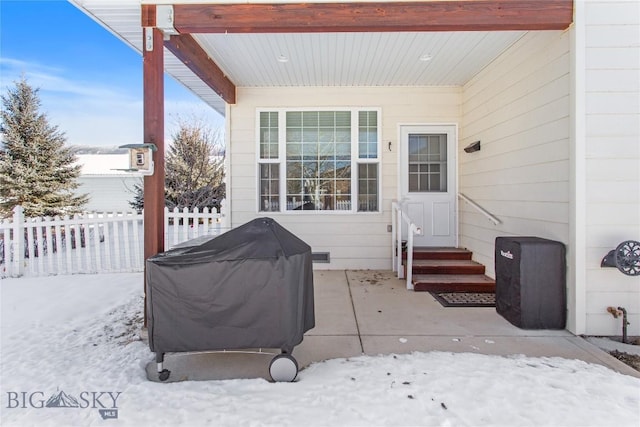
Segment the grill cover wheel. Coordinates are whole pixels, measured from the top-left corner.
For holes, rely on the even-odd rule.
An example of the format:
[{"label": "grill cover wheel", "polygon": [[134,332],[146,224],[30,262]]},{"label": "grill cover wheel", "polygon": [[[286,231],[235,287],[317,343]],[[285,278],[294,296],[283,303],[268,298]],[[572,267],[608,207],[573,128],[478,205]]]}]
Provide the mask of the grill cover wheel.
[{"label": "grill cover wheel", "polygon": [[298,365],[296,359],[291,355],[283,353],[273,358],[269,367],[269,372],[271,377],[274,382],[293,382],[297,376],[298,372]]}]

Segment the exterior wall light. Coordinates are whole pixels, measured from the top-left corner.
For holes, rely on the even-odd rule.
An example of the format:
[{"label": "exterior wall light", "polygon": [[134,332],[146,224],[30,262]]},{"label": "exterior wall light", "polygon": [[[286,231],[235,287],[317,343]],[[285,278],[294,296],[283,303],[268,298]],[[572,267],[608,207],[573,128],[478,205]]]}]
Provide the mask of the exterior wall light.
[{"label": "exterior wall light", "polygon": [[465,152],[470,153],[478,151],[480,151],[481,147],[481,143],[480,140],[479,140],[470,144],[466,147],[464,149]]}]

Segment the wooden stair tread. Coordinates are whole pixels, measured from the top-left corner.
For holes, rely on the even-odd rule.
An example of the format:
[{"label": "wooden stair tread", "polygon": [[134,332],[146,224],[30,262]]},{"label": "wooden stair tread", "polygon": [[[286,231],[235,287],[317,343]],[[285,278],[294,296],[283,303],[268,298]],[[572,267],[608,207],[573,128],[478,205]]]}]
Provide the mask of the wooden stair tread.
[{"label": "wooden stair tread", "polygon": [[413,266],[474,266],[482,266],[482,264],[476,262],[471,260],[425,260],[421,259],[415,260],[414,258],[413,262]]},{"label": "wooden stair tread", "polygon": [[[419,259],[435,259],[439,260],[446,259],[469,260],[472,258],[472,252],[461,248],[439,247],[414,247],[413,256],[414,260]],[[404,250],[402,255],[403,259],[407,259],[407,252]]]},{"label": "wooden stair tread", "polygon": [[[472,260],[472,252],[466,249],[451,247],[414,247],[412,267],[412,281],[415,291],[453,292],[457,291],[470,292],[495,292],[495,281],[484,274],[486,269],[484,265]],[[407,254],[406,250],[401,254],[404,261],[405,274],[407,267],[406,263]]]},{"label": "wooden stair tread", "polygon": [[468,250],[463,248],[449,247],[414,247],[414,252],[418,251],[419,252],[471,252]]},{"label": "wooden stair tread", "polygon": [[418,274],[416,275],[412,275],[412,283],[445,283],[458,284],[462,283],[471,284],[475,283],[482,284],[495,284],[494,280],[485,275],[451,274],[446,275],[438,274]]},{"label": "wooden stair tread", "polygon": [[452,292],[456,291],[467,292],[495,292],[495,281],[484,275],[448,275],[428,274],[426,275],[416,275],[412,276],[412,282],[414,287],[414,291]]},{"label": "wooden stair tread", "polygon": [[485,267],[484,265],[471,260],[414,260],[412,265],[413,267],[413,274],[485,274]]}]

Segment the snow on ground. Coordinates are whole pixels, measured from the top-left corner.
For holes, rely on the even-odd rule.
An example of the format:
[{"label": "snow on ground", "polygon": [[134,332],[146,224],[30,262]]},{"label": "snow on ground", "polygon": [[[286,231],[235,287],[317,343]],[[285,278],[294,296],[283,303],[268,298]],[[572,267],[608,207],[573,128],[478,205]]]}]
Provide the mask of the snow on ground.
[{"label": "snow on ground", "polygon": [[[617,373],[602,366],[558,358],[505,357],[437,352],[338,359],[315,364],[301,372],[296,383],[270,383],[262,379],[168,383],[162,384],[147,381],[144,368],[154,358],[146,345],[137,339],[142,315],[142,274],[129,274],[56,276],[43,278],[4,279],[0,284],[2,319],[1,331],[0,422],[1,426],[159,426],[328,425],[332,426],[411,425],[468,426],[492,425],[519,426],[637,426],[640,415],[640,380]],[[45,407],[49,398],[77,407]]]}]

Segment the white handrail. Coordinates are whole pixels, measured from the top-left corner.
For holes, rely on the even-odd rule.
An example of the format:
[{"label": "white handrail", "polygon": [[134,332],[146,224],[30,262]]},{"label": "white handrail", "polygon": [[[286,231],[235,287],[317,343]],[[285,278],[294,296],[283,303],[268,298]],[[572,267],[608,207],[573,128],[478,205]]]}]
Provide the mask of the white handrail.
[{"label": "white handrail", "polygon": [[422,234],[422,229],[412,222],[407,213],[403,211],[400,203],[393,201],[392,206],[392,267],[393,271],[397,271],[397,278],[404,278],[404,272],[402,266],[402,228],[403,222],[407,224],[408,229],[407,238],[407,271],[406,278],[408,290],[413,290],[412,277],[413,251],[413,242],[414,234]]},{"label": "white handrail", "polygon": [[500,220],[467,196],[461,193],[458,193],[458,197],[460,198],[469,204],[473,207],[479,212],[496,225],[501,224]]}]

